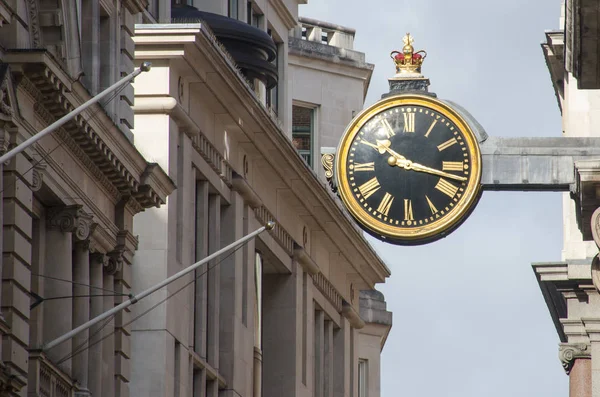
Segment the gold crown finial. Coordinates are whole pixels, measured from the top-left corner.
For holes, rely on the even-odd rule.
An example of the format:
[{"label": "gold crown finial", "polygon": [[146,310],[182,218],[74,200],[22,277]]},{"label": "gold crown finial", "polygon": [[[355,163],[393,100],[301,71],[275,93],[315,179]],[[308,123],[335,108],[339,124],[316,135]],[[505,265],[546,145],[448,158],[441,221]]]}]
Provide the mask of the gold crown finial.
[{"label": "gold crown finial", "polygon": [[420,74],[421,70],[421,66],[427,54],[424,50],[422,50],[415,52],[413,46],[414,38],[408,33],[403,38],[404,46],[401,52],[397,51],[393,51],[389,54],[396,66],[396,71],[397,75],[408,74]]}]

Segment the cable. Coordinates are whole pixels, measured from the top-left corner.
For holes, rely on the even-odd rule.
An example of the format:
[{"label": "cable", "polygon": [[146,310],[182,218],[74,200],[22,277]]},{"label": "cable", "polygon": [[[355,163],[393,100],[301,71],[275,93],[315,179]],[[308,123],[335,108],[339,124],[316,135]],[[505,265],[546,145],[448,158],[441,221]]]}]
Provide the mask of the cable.
[{"label": "cable", "polygon": [[[207,269],[194,278],[179,289],[173,293],[157,303],[128,322],[122,325],[122,327],[126,327],[135,321],[148,313],[180,292],[196,281],[199,278],[217,266],[247,244],[247,242],[237,247],[229,253],[216,262],[213,266],[207,266]],[[65,361],[84,351],[101,342],[105,339],[117,332],[116,328],[114,331],[98,340],[90,344],[86,347],[78,351],[73,350],[73,352],[56,363],[56,365],[60,365]],[[87,338],[86,342],[91,340],[92,336]]]},{"label": "cable", "polygon": [[[77,351],[76,355],[77,354],[82,352],[91,347],[92,345],[88,346],[88,347],[81,350],[82,351],[78,351],[76,350],[80,349],[86,345],[93,337],[101,332],[109,323],[113,321],[116,315],[116,314],[107,318],[103,324],[94,332],[85,339],[82,343],[77,346],[73,348],[73,351]],[[59,364],[73,357],[75,354],[71,354],[70,358],[68,353],[67,356],[63,357],[59,362]]]},{"label": "cable", "polygon": [[[99,287],[97,287],[87,284],[75,282],[70,280],[62,279],[50,276],[40,274],[36,273],[31,273],[32,276],[35,276],[49,279],[59,281],[66,282],[74,285],[78,285],[85,286],[90,288],[104,291],[113,293],[116,296],[128,296],[128,294],[119,293],[115,291]],[[52,299],[50,298],[44,298],[45,300],[48,299]]]}]

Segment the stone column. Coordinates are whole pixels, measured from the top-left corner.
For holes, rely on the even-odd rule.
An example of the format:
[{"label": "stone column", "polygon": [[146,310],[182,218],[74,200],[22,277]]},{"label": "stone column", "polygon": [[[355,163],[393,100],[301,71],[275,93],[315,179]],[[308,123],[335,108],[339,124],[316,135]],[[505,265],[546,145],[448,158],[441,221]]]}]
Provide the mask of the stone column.
[{"label": "stone column", "polygon": [[[104,328],[102,335],[103,339],[102,352],[103,361],[102,374],[102,384],[103,392],[102,396],[112,396],[119,395],[115,387],[115,337],[114,333],[115,329],[115,319],[113,318]],[[106,290],[115,291],[114,281],[116,273],[122,271],[123,261],[121,252],[110,252],[108,256],[107,266],[104,267],[103,283]],[[103,299],[103,312],[114,308],[115,304],[115,298],[109,291],[103,291],[106,295]],[[106,322],[100,322],[103,324]]]},{"label": "stone column", "polygon": [[[102,396],[102,352],[103,342],[93,344],[89,349],[88,365],[88,388],[93,397]],[[105,254],[99,253],[94,253],[90,255],[90,290],[92,295],[102,295],[110,292],[103,290],[103,270],[107,263],[108,258]],[[96,317],[104,312],[104,298],[101,296],[90,298],[90,318]],[[92,343],[101,338],[99,331],[102,325],[102,321],[89,329],[90,335],[95,335],[92,339]]]},{"label": "stone column", "polygon": [[[208,297],[208,281],[207,269],[208,265],[204,265],[195,271],[194,312],[194,351],[201,357],[207,357],[207,319]],[[208,241],[210,232],[209,225],[209,181],[197,181],[196,186],[196,227],[195,260],[196,262],[208,256]],[[206,369],[203,368],[194,375],[193,386],[195,392],[202,396],[206,389]]]},{"label": "stone column", "polygon": [[[72,305],[72,265],[73,261],[72,252],[72,235],[81,240],[89,238],[89,230],[91,223],[91,216],[84,214],[79,204],[65,207],[55,207],[48,210],[45,265],[46,273],[64,281],[52,280],[46,280],[44,288],[44,297],[66,297],[61,299],[45,301],[43,318],[44,340],[52,340],[71,330],[73,326]],[[50,350],[47,355],[56,363],[71,354],[73,345],[72,340],[68,340]],[[67,359],[58,366],[71,377],[71,359]]]},{"label": "stone column", "polygon": [[[100,294],[100,291],[91,291],[89,286],[90,280],[89,239],[78,241],[74,244],[73,263],[73,327],[77,327],[89,320],[90,308],[90,294]],[[88,383],[88,360],[89,350],[85,349],[73,357],[73,379],[79,384],[79,389],[76,393],[76,396],[89,396]],[[85,347],[89,336],[89,330],[85,330],[77,335],[73,338],[73,348],[78,349],[81,347]]]},{"label": "stone column", "polygon": [[[302,367],[302,360],[298,357],[303,353],[302,349],[303,345],[301,336],[303,318],[301,309],[302,305],[301,295],[302,283],[301,277],[298,277],[298,264],[294,262],[296,268],[292,274],[263,274],[263,326],[262,330],[263,340],[262,352],[263,350],[262,373],[265,374],[262,379],[263,396],[280,396],[293,397],[299,395],[298,385],[301,381]],[[308,350],[312,351],[314,345],[310,339],[307,345]],[[312,307],[308,307],[308,316],[314,318]],[[307,382],[310,389],[312,376]],[[309,361],[313,354],[309,353]],[[310,324],[314,324],[311,319]]]},{"label": "stone column", "polygon": [[559,357],[565,370],[569,376],[569,397],[592,397],[592,389],[591,352],[588,344],[574,344],[564,343],[559,345]]}]

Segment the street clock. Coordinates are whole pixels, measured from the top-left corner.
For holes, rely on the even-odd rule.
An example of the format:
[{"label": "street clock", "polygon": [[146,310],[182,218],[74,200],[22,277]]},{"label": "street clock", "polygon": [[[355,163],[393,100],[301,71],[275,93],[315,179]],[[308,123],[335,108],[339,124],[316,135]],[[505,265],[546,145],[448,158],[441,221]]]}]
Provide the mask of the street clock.
[{"label": "street clock", "polygon": [[[481,194],[481,155],[477,138],[469,118],[465,118],[463,110],[424,91],[404,90],[386,97],[364,110],[351,121],[340,141],[335,157],[335,180],[340,198],[349,212],[363,229],[379,239],[396,244],[410,245],[427,243],[446,236],[464,221],[473,209]],[[398,71],[394,81],[403,81],[413,88],[415,82],[425,80],[419,71],[426,54],[422,51],[413,52],[412,37],[408,34],[404,39],[403,53],[391,52]]]}]

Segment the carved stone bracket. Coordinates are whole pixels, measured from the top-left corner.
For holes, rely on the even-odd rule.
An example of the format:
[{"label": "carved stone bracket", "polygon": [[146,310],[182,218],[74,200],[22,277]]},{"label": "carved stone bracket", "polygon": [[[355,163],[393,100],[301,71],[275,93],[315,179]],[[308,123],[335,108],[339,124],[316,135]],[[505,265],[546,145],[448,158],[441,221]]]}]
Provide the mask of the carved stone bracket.
[{"label": "carved stone bracket", "polygon": [[559,345],[559,358],[567,374],[569,374],[573,366],[576,359],[581,358],[591,358],[591,351],[587,345],[582,343],[580,344],[575,344],[563,343]]},{"label": "carved stone bracket", "polygon": [[595,210],[591,216],[590,222],[591,226],[591,230],[594,241],[598,248],[600,249],[600,207]]},{"label": "carved stone bracket", "polygon": [[123,250],[116,250],[107,254],[109,260],[105,264],[104,269],[106,273],[110,275],[114,275],[122,270],[123,264]]},{"label": "carved stone bracket", "polygon": [[43,180],[44,172],[48,164],[39,156],[34,156],[32,159],[33,164],[34,162],[32,176],[31,190],[35,192],[40,190],[43,184]]},{"label": "carved stone bracket", "polygon": [[73,237],[78,241],[87,240],[97,225],[92,222],[93,216],[85,213],[82,209],[82,205],[72,205],[70,206],[50,208],[48,212],[48,226],[50,229],[59,230],[63,232],[69,232],[73,233]]},{"label": "carved stone bracket", "polygon": [[99,252],[92,252],[94,253],[90,253],[90,262],[93,263],[97,264],[101,264],[104,266],[102,267],[107,267],[109,258],[106,254]]}]

